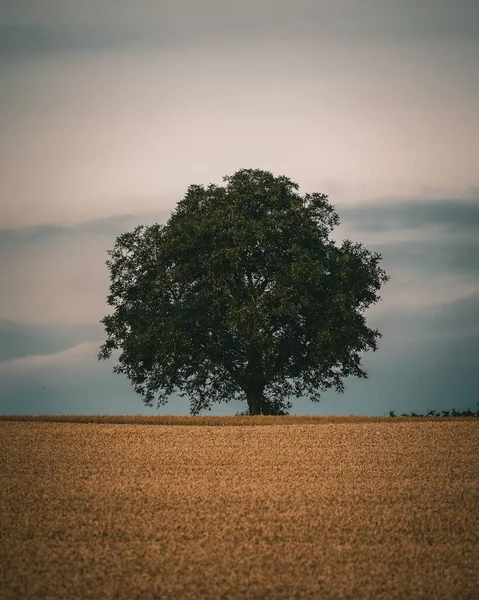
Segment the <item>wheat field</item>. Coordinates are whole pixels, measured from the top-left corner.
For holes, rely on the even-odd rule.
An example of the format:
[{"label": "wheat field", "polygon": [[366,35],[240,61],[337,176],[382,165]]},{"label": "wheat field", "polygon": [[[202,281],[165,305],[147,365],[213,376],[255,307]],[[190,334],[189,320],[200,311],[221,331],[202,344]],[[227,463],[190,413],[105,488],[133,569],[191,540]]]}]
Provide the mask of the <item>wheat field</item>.
[{"label": "wheat field", "polygon": [[154,417],[42,417],[1,417],[0,422],[0,599],[87,599],[344,599],[479,600],[479,419],[447,419],[282,417]]}]

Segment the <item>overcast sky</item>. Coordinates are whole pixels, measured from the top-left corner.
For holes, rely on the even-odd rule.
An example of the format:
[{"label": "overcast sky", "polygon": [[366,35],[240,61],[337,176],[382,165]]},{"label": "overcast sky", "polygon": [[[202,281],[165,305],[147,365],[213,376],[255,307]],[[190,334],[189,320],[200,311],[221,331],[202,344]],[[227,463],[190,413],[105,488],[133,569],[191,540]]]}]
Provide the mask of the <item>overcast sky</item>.
[{"label": "overcast sky", "polygon": [[[293,399],[291,414],[366,414],[475,408],[479,400],[477,370],[479,351],[479,70],[479,3],[475,0],[244,0],[235,4],[217,0],[5,0],[0,11],[0,414],[189,414],[188,399],[173,399],[159,410],[145,408],[125,377],[111,373],[115,361],[98,362],[96,357],[105,335],[99,321],[107,312],[109,273],[104,263],[117,235],[144,223],[165,222],[190,184],[218,183],[241,168],[259,168],[290,177],[305,192],[326,192],[342,220],[333,237],[340,243],[347,236],[384,255],[382,265],[392,279],[383,289],[382,301],[369,311],[369,325],[382,331],[378,352],[363,357],[369,380],[347,379],[345,394],[327,393],[319,404]],[[246,408],[246,403],[214,404],[210,415],[231,414]]]}]

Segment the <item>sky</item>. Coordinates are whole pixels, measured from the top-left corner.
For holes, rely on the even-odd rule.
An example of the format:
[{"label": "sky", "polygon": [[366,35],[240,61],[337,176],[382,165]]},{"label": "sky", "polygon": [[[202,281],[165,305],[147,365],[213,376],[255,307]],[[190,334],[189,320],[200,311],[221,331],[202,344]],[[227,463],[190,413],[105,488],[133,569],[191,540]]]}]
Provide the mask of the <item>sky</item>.
[{"label": "sky", "polygon": [[[327,193],[342,222],[332,235],[339,244],[348,237],[383,255],[382,266],[391,278],[381,291],[382,300],[368,310],[368,325],[384,333],[376,353],[365,353],[363,363],[369,379],[347,378],[344,394],[325,392],[320,403],[293,398],[291,414],[332,415],[376,415],[477,408],[479,340],[479,79],[479,3],[475,0],[244,0],[234,3],[216,0],[2,0],[0,16],[0,414],[189,414],[189,399],[174,397],[161,409],[145,407],[124,376],[111,373],[116,360],[96,360],[105,336],[100,320],[107,313],[109,273],[105,263],[118,235],[137,226],[166,221],[190,184],[222,183],[222,178],[242,168],[264,169],[299,183],[301,193]],[[214,404],[209,415],[231,415],[246,409],[246,401]]]}]

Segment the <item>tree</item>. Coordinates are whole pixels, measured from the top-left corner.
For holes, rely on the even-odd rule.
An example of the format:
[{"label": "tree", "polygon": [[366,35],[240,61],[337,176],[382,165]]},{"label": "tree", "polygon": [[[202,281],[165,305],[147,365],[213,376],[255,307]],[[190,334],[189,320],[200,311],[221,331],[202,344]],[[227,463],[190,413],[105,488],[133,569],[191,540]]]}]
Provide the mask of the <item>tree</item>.
[{"label": "tree", "polygon": [[250,415],[279,415],[293,406],[286,398],[308,395],[317,403],[321,392],[333,387],[339,392],[345,391],[342,379],[350,375],[367,378],[358,353],[376,348],[380,332],[367,327],[363,311],[380,299],[377,292],[389,278],[378,265],[382,256],[346,239],[339,248],[328,236],[340,220],[324,193],[298,194],[299,186],[284,176],[275,177],[268,171],[243,169],[223,178],[227,186],[191,185],[166,224],[139,227],[118,237],[108,260],[111,280],[107,302],[115,311],[102,319],[107,335],[97,359],[109,359],[114,350],[122,350],[113,372],[126,375],[147,406],[151,406],[156,394],[159,408],[173,392],[189,396],[192,416],[216,402],[246,399]]}]

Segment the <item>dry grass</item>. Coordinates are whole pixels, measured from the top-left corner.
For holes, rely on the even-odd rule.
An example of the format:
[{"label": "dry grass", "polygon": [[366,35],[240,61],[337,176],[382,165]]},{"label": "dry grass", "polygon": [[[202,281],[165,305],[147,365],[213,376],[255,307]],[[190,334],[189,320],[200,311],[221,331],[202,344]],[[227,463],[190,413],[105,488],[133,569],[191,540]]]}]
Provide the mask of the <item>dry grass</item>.
[{"label": "dry grass", "polygon": [[[1,417],[0,428],[0,598],[129,599],[227,599],[360,598],[383,599],[479,599],[479,572],[476,565],[479,551],[479,422],[477,418],[348,418],[288,417],[196,417],[195,426],[204,418],[210,425],[191,427],[160,424],[175,417],[145,417],[146,424],[137,417],[129,417],[142,424],[113,425],[119,417],[105,417],[103,422],[54,422],[21,422]],[[261,423],[269,427],[237,427],[243,420],[249,425]],[[176,417],[184,424],[193,422],[191,417]]]}]

